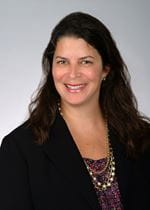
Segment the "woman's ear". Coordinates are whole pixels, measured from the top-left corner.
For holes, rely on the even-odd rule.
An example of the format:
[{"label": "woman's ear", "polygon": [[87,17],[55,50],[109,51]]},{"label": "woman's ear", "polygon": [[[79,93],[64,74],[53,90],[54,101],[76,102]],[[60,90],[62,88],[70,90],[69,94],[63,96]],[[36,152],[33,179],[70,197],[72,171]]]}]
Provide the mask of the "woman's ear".
[{"label": "woman's ear", "polygon": [[110,71],[110,67],[111,66],[108,65],[104,66],[103,73],[103,78],[106,78]]}]

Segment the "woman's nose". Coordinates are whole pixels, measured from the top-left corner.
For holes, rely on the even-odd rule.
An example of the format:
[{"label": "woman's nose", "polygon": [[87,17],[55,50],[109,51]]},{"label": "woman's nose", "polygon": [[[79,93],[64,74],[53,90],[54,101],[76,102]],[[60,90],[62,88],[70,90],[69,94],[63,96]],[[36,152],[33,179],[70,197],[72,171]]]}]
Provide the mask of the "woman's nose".
[{"label": "woman's nose", "polygon": [[78,65],[71,65],[69,70],[69,74],[70,78],[75,78],[80,76],[80,69]]}]

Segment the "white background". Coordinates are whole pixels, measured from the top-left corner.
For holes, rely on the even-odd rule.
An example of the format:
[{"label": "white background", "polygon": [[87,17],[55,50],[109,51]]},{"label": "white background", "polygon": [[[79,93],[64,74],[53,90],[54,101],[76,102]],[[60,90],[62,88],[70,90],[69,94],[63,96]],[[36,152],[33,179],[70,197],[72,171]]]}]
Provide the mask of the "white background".
[{"label": "white background", "polygon": [[49,40],[51,31],[58,21],[64,16],[73,11],[80,11],[87,12],[97,17],[108,27],[117,43],[119,49],[124,59],[127,64],[132,78],[131,82],[133,90],[138,100],[139,110],[149,116],[150,116],[150,68],[150,55],[149,51],[150,45],[150,0],[65,0],[0,0],[0,142],[3,137],[20,124],[26,119],[28,112],[28,106],[32,94],[37,87],[41,77],[41,60],[42,54]]}]

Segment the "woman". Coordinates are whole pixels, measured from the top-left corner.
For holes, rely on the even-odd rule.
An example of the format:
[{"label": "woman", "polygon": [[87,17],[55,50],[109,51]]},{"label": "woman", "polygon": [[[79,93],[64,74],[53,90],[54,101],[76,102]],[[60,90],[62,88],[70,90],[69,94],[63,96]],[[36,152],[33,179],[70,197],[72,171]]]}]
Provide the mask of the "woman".
[{"label": "woman", "polygon": [[44,78],[37,95],[30,105],[30,115],[27,121],[4,138],[1,146],[0,155],[0,210],[83,210],[118,209],[146,210],[150,209],[150,203],[149,199],[150,191],[150,173],[148,169],[150,161],[150,152],[149,148],[150,134],[150,128],[149,119],[141,116],[136,107],[136,101],[132,92],[129,81],[127,68],[122,59],[114,41],[108,29],[96,18],[88,14],[77,12],[68,15],[62,19],[54,29],[49,43],[44,53],[42,62],[43,66]]}]

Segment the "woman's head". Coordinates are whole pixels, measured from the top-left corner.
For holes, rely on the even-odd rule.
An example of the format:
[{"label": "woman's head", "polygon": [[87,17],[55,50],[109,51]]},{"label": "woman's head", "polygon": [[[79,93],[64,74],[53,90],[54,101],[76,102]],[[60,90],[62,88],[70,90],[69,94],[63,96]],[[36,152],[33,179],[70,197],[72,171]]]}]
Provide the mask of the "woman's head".
[{"label": "woman's head", "polygon": [[75,40],[81,40],[85,42],[94,49],[96,50],[100,57],[102,62],[102,67],[109,69],[109,71],[105,81],[102,82],[100,90],[99,103],[104,114],[107,114],[108,121],[110,125],[119,135],[121,140],[128,145],[134,145],[132,141],[133,137],[138,140],[138,136],[134,136],[135,132],[134,131],[139,129],[141,121],[139,114],[136,107],[136,100],[131,90],[128,76],[128,71],[113,39],[110,32],[102,22],[96,18],[88,14],[80,12],[75,12],[68,15],[61,20],[52,31],[51,37],[47,47],[44,52],[42,61],[43,67],[44,79],[42,85],[38,91],[36,98],[31,102],[30,107],[30,122],[39,141],[42,142],[46,140],[48,136],[49,127],[54,121],[57,109],[57,104],[60,97],[55,87],[52,70],[56,49],[58,44],[63,39],[71,37]]},{"label": "woman's head", "polygon": [[72,36],[63,36],[58,40],[53,58],[52,71],[52,75],[56,89],[60,96],[61,100],[61,105],[64,109],[64,105],[68,104],[73,105],[92,105],[99,104],[99,96],[102,82],[109,72],[109,67],[104,67],[103,64],[102,59],[100,55],[96,49],[89,44],[83,39]]},{"label": "woman's head", "polygon": [[111,85],[110,90],[114,84],[115,85],[114,81],[118,82],[117,81],[123,77],[124,77],[124,64],[119,52],[111,35],[107,28],[104,25],[104,24],[94,17],[88,14],[83,13],[79,12],[75,12],[77,13],[72,13],[63,18],[56,26],[53,30],[52,33],[50,41],[44,53],[43,58],[43,68],[45,76],[47,77],[47,76],[51,78],[51,87],[57,98],[59,98],[59,96],[56,90],[53,82],[52,73],[52,68],[53,58],[57,44],[58,40],[59,40],[63,37],[72,37],[81,38],[97,50],[101,57],[102,58],[103,66],[109,66],[110,71],[104,86],[106,86],[108,79],[109,81],[109,86],[111,81]]}]

